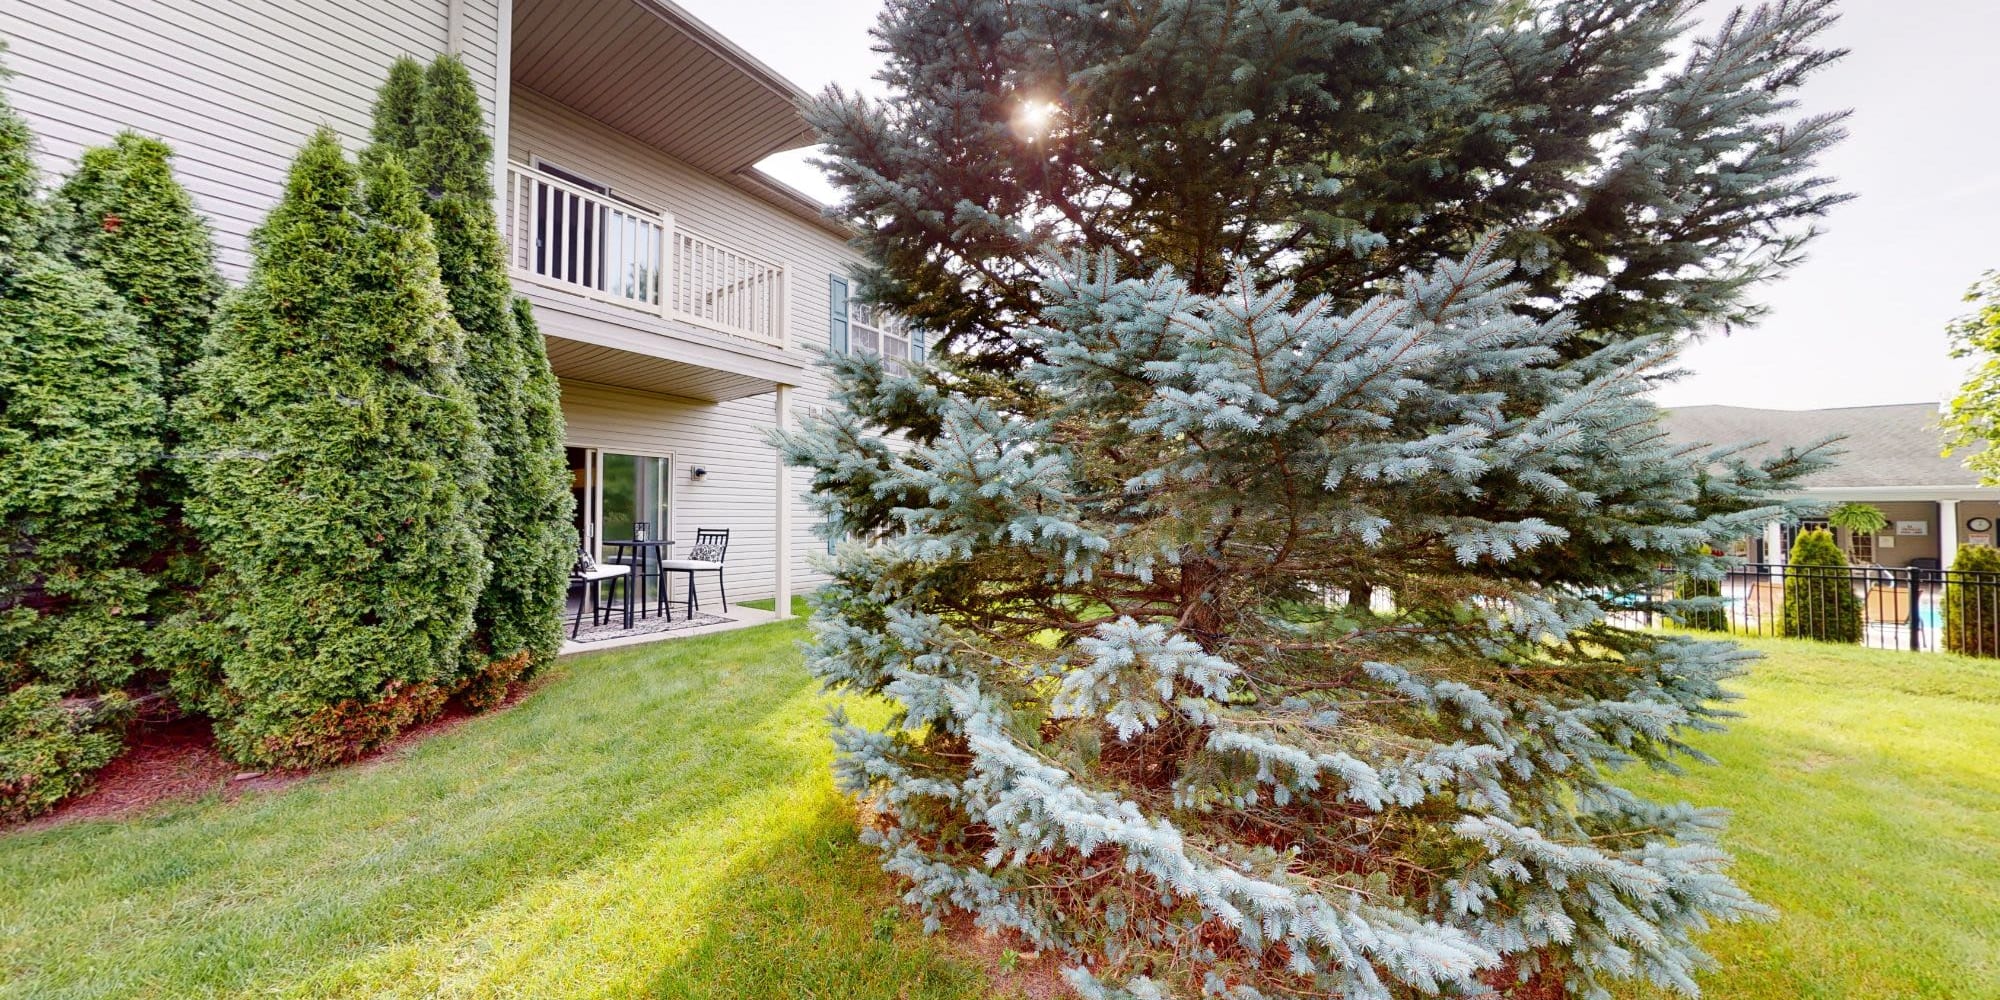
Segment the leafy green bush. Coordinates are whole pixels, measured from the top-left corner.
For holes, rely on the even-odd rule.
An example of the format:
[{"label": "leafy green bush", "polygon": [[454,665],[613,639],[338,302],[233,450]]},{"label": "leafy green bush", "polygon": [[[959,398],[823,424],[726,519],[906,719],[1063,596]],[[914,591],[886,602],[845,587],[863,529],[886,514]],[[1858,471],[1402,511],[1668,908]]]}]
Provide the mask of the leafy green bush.
[{"label": "leafy green bush", "polygon": [[89,786],[92,776],[120,752],[123,726],[129,714],[129,701],[118,691],[92,701],[66,698],[57,686],[31,683],[0,695],[0,822],[12,822],[38,815]]},{"label": "leafy green bush", "polygon": [[252,238],[253,262],[248,282],[228,297],[182,407],[187,438],[182,466],[192,486],[187,510],[217,568],[203,600],[209,614],[178,647],[215,656],[179,673],[183,697],[217,717],[220,742],[238,760],[281,766],[315,766],[362,752],[437,709],[456,675],[486,570],[474,524],[486,457],[473,404],[459,375],[463,346],[440,281],[430,222],[400,158],[384,152],[358,173],[329,129],[309,140],[291,170],[283,198]]},{"label": "leafy green bush", "polygon": [[1781,608],[1781,631],[1783,635],[1832,642],[1855,643],[1860,641],[1862,630],[1862,603],[1847,572],[1848,564],[1830,532],[1819,529],[1801,531],[1794,543],[1789,563],[1793,571],[1787,574]]},{"label": "leafy green bush", "polygon": [[560,646],[568,567],[573,557],[572,502],[563,452],[560,408],[553,402],[555,381],[531,315],[515,306],[493,204],[490,177],[492,150],[473,80],[460,59],[442,55],[425,70],[408,57],[396,61],[376,104],[375,149],[397,151],[409,162],[434,224],[441,275],[454,315],[466,338],[464,378],[478,408],[484,437],[491,449],[486,500],[479,522],[491,574],[480,597],[466,661],[467,683],[485,690],[467,693],[468,704],[496,701],[507,683],[551,661]]},{"label": "leafy green bush", "polygon": [[1962,579],[1948,578],[1945,590],[1943,614],[1943,636],[1945,649],[1967,655],[1989,657],[2000,656],[2000,551],[1988,546],[1960,545],[1950,568],[1963,573],[1996,574],[1992,578],[1978,577]]},{"label": "leafy green bush", "polygon": [[[73,261],[103,278],[137,320],[139,332],[161,359],[161,395],[169,410],[183,391],[184,374],[201,352],[224,288],[207,222],[197,213],[192,196],[172,175],[170,147],[158,140],[125,131],[109,145],[86,150],[75,171],[56,193],[67,251]],[[147,471],[145,503],[159,515],[145,551],[133,553],[134,565],[154,582],[151,611],[154,620],[170,619],[191,601],[204,575],[199,546],[181,515],[187,484],[163,459]],[[155,664],[168,662],[160,638],[168,632],[155,629],[145,657]],[[161,429],[161,446],[168,454],[178,447],[178,435],[170,419]]]}]

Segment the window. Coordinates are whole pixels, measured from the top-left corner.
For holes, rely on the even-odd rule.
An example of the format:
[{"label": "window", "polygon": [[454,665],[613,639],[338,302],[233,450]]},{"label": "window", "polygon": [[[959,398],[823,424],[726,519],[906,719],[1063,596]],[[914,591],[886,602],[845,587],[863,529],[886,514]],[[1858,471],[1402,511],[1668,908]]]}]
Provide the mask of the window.
[{"label": "window", "polygon": [[1874,545],[1875,539],[1872,532],[1850,532],[1849,548],[1850,562],[1855,563],[1873,563],[1875,559]]},{"label": "window", "polygon": [[885,358],[900,361],[909,361],[912,356],[910,329],[906,320],[887,311],[857,301],[850,303],[851,341],[852,349],[864,353],[878,354]]},{"label": "window", "polygon": [[535,164],[538,170],[543,173],[587,190],[606,195],[610,194],[609,186],[536,157]]},{"label": "window", "polygon": [[838,276],[832,276],[832,350],[841,353],[851,352],[878,355],[900,367],[902,363],[925,361],[926,346],[923,332],[898,315],[862,301],[856,284]]}]

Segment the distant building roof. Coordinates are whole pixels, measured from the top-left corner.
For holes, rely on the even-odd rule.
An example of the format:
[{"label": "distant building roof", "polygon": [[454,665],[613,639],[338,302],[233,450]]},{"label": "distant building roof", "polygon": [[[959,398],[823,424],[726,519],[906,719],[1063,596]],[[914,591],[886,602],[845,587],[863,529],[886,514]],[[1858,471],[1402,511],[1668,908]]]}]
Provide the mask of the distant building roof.
[{"label": "distant building roof", "polygon": [[1980,478],[1963,465],[1964,452],[1944,458],[1937,402],[1793,411],[1712,405],[1672,408],[1666,412],[1666,426],[1674,440],[1721,445],[1762,442],[1751,456],[1773,455],[1784,446],[1806,446],[1836,435],[1844,438],[1833,447],[1840,452],[1835,465],[1807,478],[1802,485],[1807,488],[1971,486]]}]

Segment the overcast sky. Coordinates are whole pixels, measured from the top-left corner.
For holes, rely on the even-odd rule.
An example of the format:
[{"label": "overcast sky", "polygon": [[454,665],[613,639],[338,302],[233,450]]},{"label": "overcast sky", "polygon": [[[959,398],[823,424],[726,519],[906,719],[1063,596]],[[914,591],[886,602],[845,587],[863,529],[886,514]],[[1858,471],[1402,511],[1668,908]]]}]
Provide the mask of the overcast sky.
[{"label": "overcast sky", "polygon": [[[1844,15],[1829,43],[1852,50],[1848,58],[1811,79],[1804,98],[1809,110],[1854,109],[1848,141],[1824,160],[1823,167],[1859,198],[1833,211],[1805,264],[1760,294],[1773,310],[1762,326],[1710,337],[1685,353],[1689,378],[1659,393],[1666,405],[1707,403],[1804,408],[1933,401],[1948,397],[1959,379],[1961,365],[1949,358],[1943,326],[1967,310],[1960,297],[1983,270],[2000,267],[2000,63],[2000,0],[1844,0]],[[679,0],[684,6],[784,75],[815,93],[830,81],[879,93],[871,77],[879,61],[867,32],[880,6],[876,0]],[[831,199],[831,190],[799,152],[772,158],[764,168],[807,192]]]}]

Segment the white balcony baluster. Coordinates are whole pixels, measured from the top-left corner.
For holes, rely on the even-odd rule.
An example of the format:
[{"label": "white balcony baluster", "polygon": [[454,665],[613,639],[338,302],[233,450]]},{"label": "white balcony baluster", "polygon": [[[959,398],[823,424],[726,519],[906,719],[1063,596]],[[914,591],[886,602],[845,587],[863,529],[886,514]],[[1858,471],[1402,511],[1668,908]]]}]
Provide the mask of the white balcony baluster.
[{"label": "white balcony baluster", "polygon": [[785,267],[676,225],[671,214],[651,212],[520,164],[509,164],[506,203],[507,244],[514,277],[583,295],[602,302],[645,311],[769,346],[785,346]]}]

